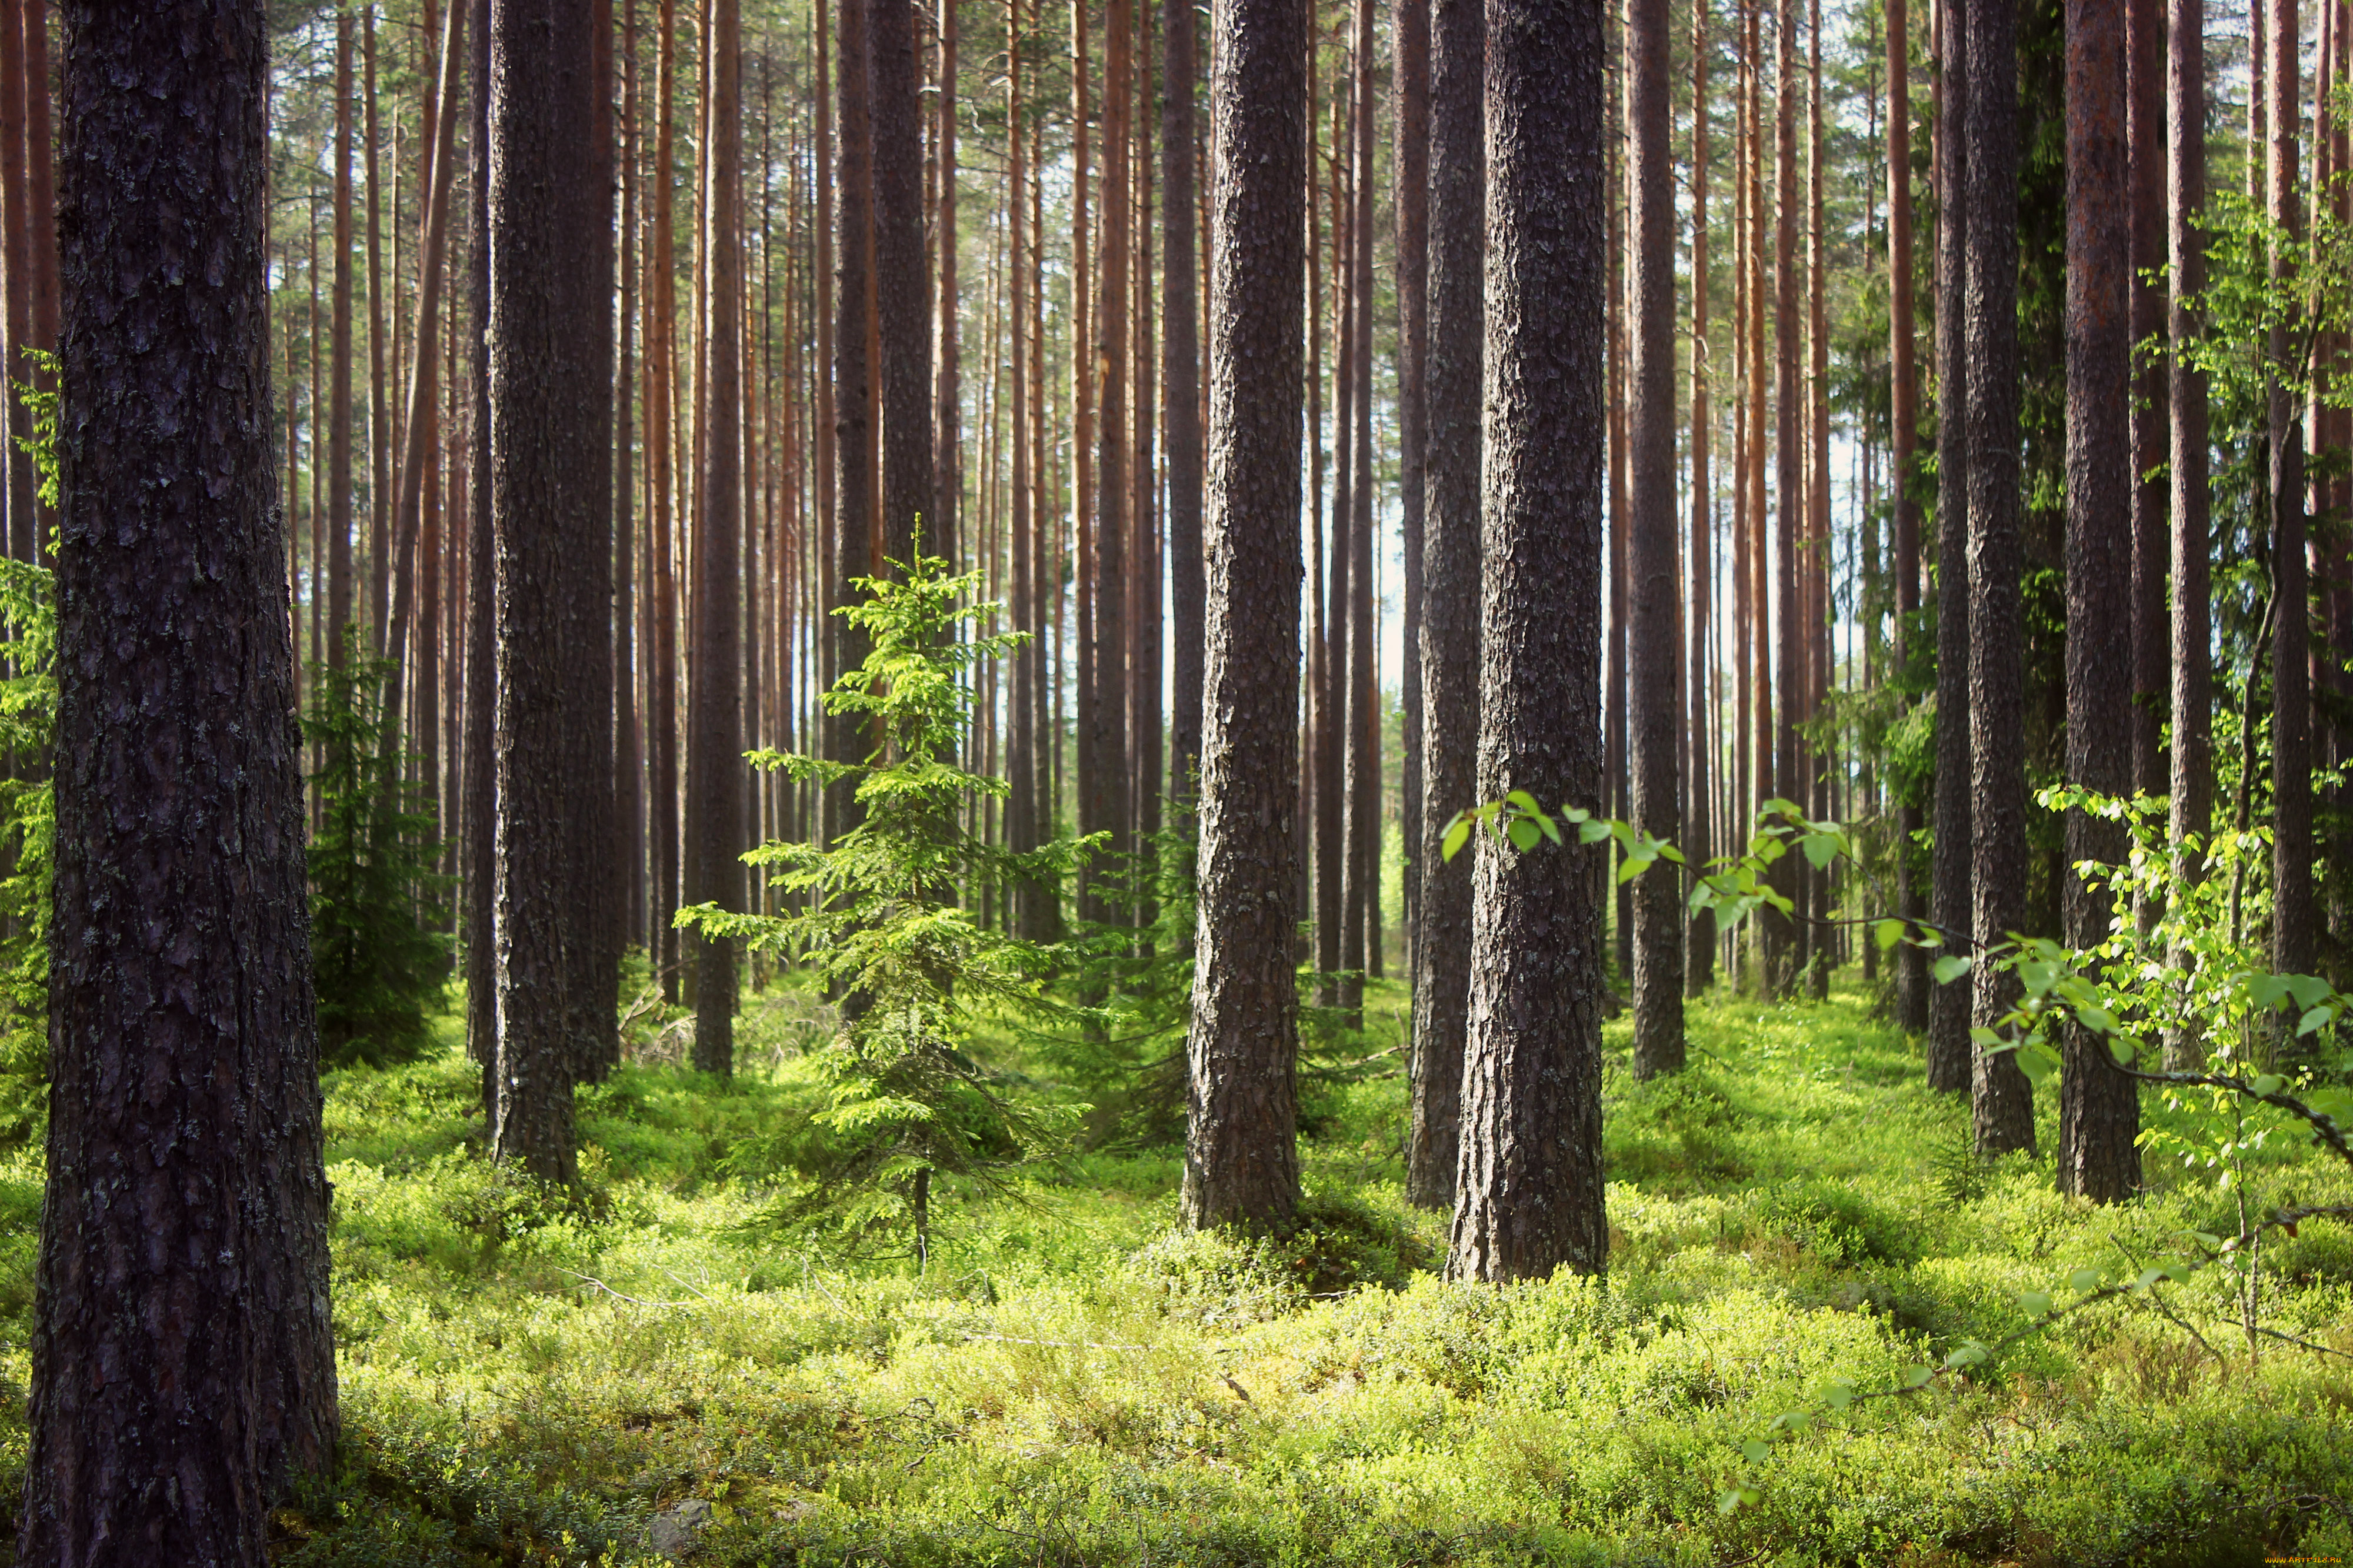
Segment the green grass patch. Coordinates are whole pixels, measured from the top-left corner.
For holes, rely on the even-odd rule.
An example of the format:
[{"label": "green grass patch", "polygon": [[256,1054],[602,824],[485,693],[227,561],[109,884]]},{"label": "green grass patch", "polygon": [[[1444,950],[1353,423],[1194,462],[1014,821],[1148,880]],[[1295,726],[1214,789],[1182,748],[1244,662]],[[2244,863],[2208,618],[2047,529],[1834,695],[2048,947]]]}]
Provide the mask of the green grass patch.
[{"label": "green grass patch", "polygon": [[[1612,1252],[1607,1284],[1567,1279],[1498,1290],[1440,1279],[1447,1222],[1402,1204],[1405,1086],[1393,1058],[1402,993],[1373,984],[1366,1038],[1330,1056],[1372,1068],[1305,1081],[1307,1206],[1295,1232],[1252,1239],[1176,1229],[1177,1148],[1104,1148],[1006,1198],[950,1180],[937,1187],[934,1262],[828,1258],[755,1223],[802,1156],[822,1091],[789,1026],[751,1008],[752,1068],[731,1082],[638,1066],[580,1095],[585,1202],[566,1205],[482,1160],[477,1075],[444,1019],[439,1050],[407,1065],[334,1072],[326,1084],[344,1463],[285,1512],[275,1561],[290,1567],[653,1563],[656,1521],[691,1517],[686,1560],[718,1564],[1857,1563],[2254,1563],[2268,1555],[2353,1556],[2353,1355],[2246,1345],[2226,1276],[2211,1269],[2147,1300],[2103,1304],[1922,1394],[1863,1402],[1771,1450],[1755,1507],[1718,1510],[1747,1439],[1838,1377],[1874,1390],[1962,1339],[1995,1340],[2025,1323],[2020,1292],[2164,1247],[2180,1229],[2235,1226],[2209,1172],[2155,1167],[2145,1200],[2105,1211],[2055,1196],[2047,1157],[1980,1165],[1965,1154],[1966,1105],[1922,1090],[1916,1051],[1841,994],[1827,1005],[1761,1005],[1719,994],[1694,1007],[1690,1071],[1635,1084],[1623,1019],[1609,1026],[1606,1117]],[[0,1496],[17,1484],[40,1172],[37,1151],[0,1158]],[[2315,1343],[2353,1353],[2353,1231],[2316,1221],[2265,1258],[2265,1321]],[[2283,1132],[2258,1157],[2257,1184],[2314,1203],[2353,1199],[2353,1185]],[[1020,1092],[1071,1101],[1044,1052],[1012,1051]]]}]

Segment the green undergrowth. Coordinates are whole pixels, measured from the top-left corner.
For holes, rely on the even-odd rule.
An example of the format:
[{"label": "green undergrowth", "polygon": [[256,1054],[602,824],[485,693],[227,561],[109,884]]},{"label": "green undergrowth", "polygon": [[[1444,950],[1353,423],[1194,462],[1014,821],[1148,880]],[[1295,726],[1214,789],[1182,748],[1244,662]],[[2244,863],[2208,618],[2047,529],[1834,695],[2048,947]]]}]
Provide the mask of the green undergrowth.
[{"label": "green undergrowth", "polygon": [[[482,1161],[475,1074],[445,1019],[441,1050],[412,1064],[331,1074],[327,1094],[345,1462],[283,1514],[275,1561],[288,1566],[655,1563],[648,1526],[686,1499],[712,1505],[687,1560],[728,1564],[2015,1563],[2223,1564],[2353,1554],[2353,1359],[2271,1344],[2251,1358],[2221,1272],[2076,1314],[1961,1379],[1906,1397],[1862,1401],[1771,1451],[1756,1506],[1718,1511],[1744,1441],[1835,1377],[1877,1390],[1959,1339],[1996,1340],[2026,1323],[2020,1293],[2159,1250],[2182,1230],[2231,1228],[2209,1173],[2155,1168],[2145,1202],[2105,1212],[2053,1195],[2048,1158],[1981,1165],[1967,1154],[1967,1106],[1920,1089],[1916,1053],[1845,995],[1773,1008],[1719,995],[1694,1009],[1690,1070],[1647,1085],[1630,1079],[1623,1019],[1607,1036],[1611,1275],[1496,1289],[1440,1280],[1446,1224],[1401,1202],[1404,1085],[1397,1072],[1305,1083],[1307,1209],[1294,1231],[1249,1239],[1176,1229],[1176,1146],[1102,1149],[1005,1198],[944,1183],[928,1274],[902,1257],[821,1257],[758,1221],[794,1166],[823,1086],[797,1047],[795,1004],[750,1004],[745,1070],[731,1082],[637,1066],[581,1094],[583,1195],[567,1204]],[[40,1172],[37,1152],[0,1161],[0,1497],[16,1490]],[[2353,1232],[2316,1221],[2265,1258],[2264,1321],[2337,1352],[2353,1352]],[[2263,1153],[2257,1180],[2309,1204],[2353,1197],[2284,1131]],[[1377,983],[1362,1058],[1392,1044],[1402,995]],[[1063,1100],[1042,1047],[1014,1091]]]}]

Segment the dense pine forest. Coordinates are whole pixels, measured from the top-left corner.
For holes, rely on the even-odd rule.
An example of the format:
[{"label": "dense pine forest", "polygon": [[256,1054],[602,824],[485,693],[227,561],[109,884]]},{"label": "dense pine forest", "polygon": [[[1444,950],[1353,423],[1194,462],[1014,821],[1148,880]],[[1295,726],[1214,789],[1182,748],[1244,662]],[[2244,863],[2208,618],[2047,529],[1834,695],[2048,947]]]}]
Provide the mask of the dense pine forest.
[{"label": "dense pine forest", "polygon": [[2353,1554],[2353,20],[2345,0],[188,0],[174,6],[0,4],[0,1552],[24,1568],[566,1564],[2211,1564]]}]

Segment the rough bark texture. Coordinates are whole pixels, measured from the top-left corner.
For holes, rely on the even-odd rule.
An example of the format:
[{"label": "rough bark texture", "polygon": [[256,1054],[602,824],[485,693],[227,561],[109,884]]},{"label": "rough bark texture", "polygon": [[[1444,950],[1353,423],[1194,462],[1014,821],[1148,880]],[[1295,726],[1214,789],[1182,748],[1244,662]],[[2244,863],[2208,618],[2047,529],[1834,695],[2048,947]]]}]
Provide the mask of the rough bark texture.
[{"label": "rough bark texture", "polygon": [[592,795],[609,788],[609,773],[592,766],[591,731],[609,725],[609,710],[584,710],[580,660],[609,666],[601,615],[591,625],[575,576],[605,557],[608,467],[598,460],[605,432],[593,412],[608,389],[609,363],[596,352],[596,322],[609,318],[610,299],[585,258],[610,220],[605,195],[592,183],[589,0],[498,0],[491,12],[489,239],[491,250],[489,348],[491,500],[496,563],[497,722],[496,939],[499,995],[498,1110],[491,1147],[543,1179],[570,1183],[575,1174],[572,1085],[582,1056],[577,1030],[591,989],[596,930],[578,914],[576,862],[594,822]]},{"label": "rough bark texture", "polygon": [[[1488,156],[1483,570],[1479,798],[1525,789],[1542,803],[1598,806],[1602,787],[1599,710],[1603,451],[1606,415],[1600,377],[1605,294],[1604,6],[1596,0],[1489,0],[1486,79]],[[1591,852],[1542,850],[1524,856],[1482,837],[1476,850],[1471,999],[1460,1163],[1448,1273],[1493,1281],[1605,1268],[1607,1245],[1601,1156],[1599,1025],[1603,978],[1601,893]]]},{"label": "rough bark texture", "polygon": [[[838,247],[833,345],[836,474],[829,607],[853,604],[862,595],[852,580],[873,574],[875,542],[876,431],[872,410],[873,372],[868,338],[874,288],[874,152],[868,38],[869,0],[838,0],[839,136],[836,181]],[[820,720],[826,758],[843,763],[863,762],[869,752],[866,728],[854,716],[828,714]],[[871,649],[871,637],[837,614],[832,616],[833,676],[860,667]],[[839,783],[827,790],[824,805],[825,837],[834,839],[856,826],[860,815],[850,785]]]},{"label": "rough bark texture", "polygon": [[[2212,801],[2211,616],[2208,483],[2210,458],[2206,382],[2181,351],[2199,334],[2198,320],[2185,301],[2205,287],[2204,240],[2192,220],[2205,197],[2204,0],[2168,0],[2168,336],[2177,352],[2168,357],[2171,602],[2169,837],[2175,847],[2175,875],[2185,881],[2201,875]],[[2193,1070],[2204,1060],[2204,1042],[2189,1032],[2173,1031],[2165,1039],[2168,1070]],[[2192,852],[2184,841],[2194,834],[2202,847]],[[2176,967],[2189,963],[2188,954],[2177,952]]]},{"label": "rough bark texture", "polygon": [[[1906,660],[1913,620],[1921,605],[1920,513],[1912,488],[1918,416],[1915,333],[1910,134],[1909,24],[1905,0],[1887,0],[1888,158],[1891,409],[1891,475],[1898,668]],[[1896,1022],[1906,1032],[1922,1033],[1928,1027],[1928,975],[1925,949],[1907,942],[1896,953]],[[1913,844],[1923,825],[1923,812],[1909,798],[1898,805],[1897,911],[1907,922],[1919,921],[1927,912],[1915,868]]]},{"label": "rough bark texture", "polygon": [[[712,0],[705,80],[710,101],[702,255],[708,301],[701,393],[699,490],[692,537],[691,653],[686,771],[691,835],[685,901],[744,909],[744,809],[743,626],[738,590],[742,534],[743,256],[740,18],[735,0]],[[699,936],[691,942],[697,963],[694,1066],[706,1073],[731,1074],[737,961],[733,943]],[[911,488],[909,514],[923,506],[932,482],[927,396],[891,407],[887,426],[913,415],[920,470],[886,469],[886,484]],[[919,240],[914,268],[918,289],[911,313],[921,334],[925,318]],[[928,354],[915,391],[927,393]],[[906,387],[886,376],[886,385],[906,400]]]},{"label": "rough bark texture", "polygon": [[[1981,945],[2000,942],[2024,925],[2027,861],[2021,576],[2023,568],[2017,336],[2017,140],[2016,18],[2013,0],[1962,0],[1968,35],[1968,223],[1963,346],[1968,360],[1969,652],[1972,930]],[[1989,1056],[1982,1047],[1972,1052],[1972,1111],[1977,1146],[1987,1154],[2035,1146],[2030,1085],[2011,1055]],[[2016,982],[1991,964],[1980,963],[1972,973],[1972,1026],[1989,1028],[2009,1009]]]},{"label": "rough bark texture", "polygon": [[[2169,636],[2167,616],[2167,383],[2162,357],[2149,353],[2133,368],[2129,468],[2131,522],[2132,791],[2162,796],[2168,786],[2161,733],[2166,707]],[[2126,0],[2126,160],[2129,168],[2129,342],[2133,345],[2160,337],[2166,329],[2165,285],[2147,277],[2166,266],[2165,206],[2166,166],[2164,0]]]},{"label": "rough bark texture", "polygon": [[1292,952],[1295,914],[1299,596],[1301,489],[1303,204],[1306,169],[1305,94],[1306,8],[1301,0],[1214,0],[1211,81],[1213,232],[1209,311],[1210,420],[1207,524],[1208,562],[1196,975],[1188,1049],[1190,1085],[1182,1213],[1187,1225],[1281,1224],[1296,1209],[1301,1184],[1295,1141],[1297,1010]]},{"label": "rough bark texture", "polygon": [[[469,504],[464,783],[464,970],[467,985],[466,1035],[469,1053],[480,1070],[486,1121],[494,1124],[497,1117],[496,811],[495,728],[496,695],[495,538],[491,529],[488,392],[489,246],[479,239],[470,247],[469,274],[473,439],[469,442]],[[471,234],[487,237],[489,174],[488,94],[471,95]],[[488,6],[477,4],[470,9],[468,50],[477,82],[488,77]]]},{"label": "rough bark texture", "polygon": [[[1712,856],[1710,759],[1716,744],[1709,685],[1714,568],[1711,551],[1714,500],[1710,476],[1710,378],[1712,374],[1709,327],[1710,271],[1708,233],[1708,57],[1711,47],[1707,0],[1695,0],[1693,9],[1693,160],[1691,446],[1691,513],[1688,576],[1690,586],[1688,674],[1691,730],[1685,853],[1700,864]],[[1700,996],[1713,982],[1716,923],[1711,910],[1692,911],[1685,934],[1685,989],[1688,995]]]},{"label": "rough bark texture", "polygon": [[866,0],[871,45],[874,297],[881,355],[876,368],[881,382],[881,551],[886,559],[906,563],[924,542],[935,478],[933,448],[932,351],[924,232],[922,73],[913,0]]},{"label": "rough bark texture", "polygon": [[63,496],[57,571],[58,637],[47,1180],[37,1284],[26,1476],[16,1562],[60,1568],[262,1564],[269,1514],[293,1472],[329,1466],[338,1426],[328,1298],[327,1218],[283,524],[274,507],[266,283],[266,26],[260,5],[224,2],[167,9],[76,4],[65,7]]},{"label": "rough bark texture", "polygon": [[[1399,501],[1403,581],[1400,690],[1402,719],[1400,782],[1402,878],[1408,975],[1412,971],[1412,944],[1419,940],[1419,831],[1424,715],[1419,669],[1419,637],[1424,583],[1427,426],[1430,0],[1392,0],[1395,61],[1394,167],[1397,257]],[[1373,872],[1377,893],[1380,855],[1377,838]]]},{"label": "rough bark texture", "polygon": [[1129,178],[1133,0],[1109,0],[1104,16],[1105,67],[1103,91],[1103,161],[1100,243],[1093,327],[1096,430],[1092,524],[1092,620],[1085,647],[1092,700],[1082,743],[1091,757],[1082,799],[1081,831],[1108,833],[1104,862],[1082,873],[1082,910],[1086,918],[1124,923],[1132,917],[1108,899],[1105,883],[1124,881],[1129,871],[1124,859],[1134,847],[1128,795],[1127,552],[1130,540],[1130,437],[1128,395],[1131,210]]},{"label": "rough bark texture", "polygon": [[[2272,735],[2274,809],[2272,970],[2279,973],[2306,973],[2314,967],[2313,802],[2304,426],[2301,409],[2284,381],[2274,378],[2269,392],[2269,488],[2273,532],[2270,552],[2275,604],[2272,656]],[[2302,204],[2296,199],[2300,84],[2300,30],[2296,0],[2267,0],[2272,53],[2268,73],[2270,140],[2264,197],[2271,222],[2292,239],[2301,233]],[[2291,351],[2287,326],[2273,326],[2268,359],[2274,367],[2287,363]],[[2271,268],[2275,286],[2284,280],[2292,264],[2286,255],[2274,253]],[[2292,1017],[2280,1038],[2284,1051],[2296,1048]]]},{"label": "rough bark texture", "polygon": [[[1938,205],[1936,345],[1938,407],[1936,550],[1937,630],[1934,847],[1930,917],[1945,938],[1940,955],[1964,954],[1972,921],[1970,824],[1969,626],[1968,580],[1968,399],[1970,371],[1963,342],[1968,205],[1962,197],[1968,164],[1964,122],[1968,95],[1965,10],[1953,3],[1939,5],[1939,112],[1935,149]],[[1957,1092],[1969,1088],[1972,1055],[1969,1037],[1970,986],[1956,981],[1934,985],[1930,993],[1926,1077],[1932,1089]]]},{"label": "rough bark texture", "polygon": [[[2066,12],[2067,141],[2066,777],[2071,784],[2107,795],[2129,794],[2134,782],[2136,647],[2140,629],[2133,567],[2138,522],[2133,460],[2134,416],[2116,390],[2128,383],[2131,353],[2131,243],[2124,57],[2126,0],[2069,0]],[[2058,1181],[2061,1190],[2103,1202],[2121,1201],[2139,1186],[2137,1086],[2115,1067],[2105,1037],[2073,1025],[2063,1037]],[[2065,941],[2078,948],[2096,945],[2111,932],[2113,895],[2069,870],[2064,891]],[[2077,810],[2066,816],[2066,862],[2123,863],[2127,844],[2123,824]]]},{"label": "rough bark texture", "polygon": [[1431,29],[1429,311],[1423,572],[1419,669],[1425,722],[1416,871],[1420,880],[1413,976],[1412,1106],[1407,1175],[1409,1200],[1432,1209],[1451,1205],[1457,1173],[1460,1102],[1469,994],[1473,857],[1443,858],[1442,836],[1452,815],[1476,804],[1474,771],[1479,735],[1480,487],[1484,254],[1483,0],[1434,0]]},{"label": "rough bark texture", "polygon": [[1344,890],[1342,1002],[1361,1028],[1364,979],[1379,973],[1377,864],[1380,840],[1378,669],[1380,651],[1373,622],[1373,580],[1376,574],[1372,424],[1373,381],[1375,119],[1373,0],[1356,0],[1353,217],[1349,264],[1351,360],[1356,390],[1350,404],[1346,451],[1353,471],[1345,525],[1349,534],[1346,616],[1349,658],[1346,669],[1345,780],[1346,827]]},{"label": "rough bark texture", "polygon": [[1177,801],[1193,797],[1201,746],[1205,597],[1202,528],[1203,466],[1199,372],[1195,102],[1198,70],[1194,5],[1187,0],[1165,0],[1163,19],[1165,63],[1161,106],[1165,335],[1163,368],[1171,634],[1170,795]]},{"label": "rough bark texture", "polygon": [[[1683,729],[1679,655],[1678,510],[1675,480],[1675,184],[1670,143],[1669,7],[1666,0],[1632,0],[1628,8],[1627,52],[1632,283],[1630,369],[1630,511],[1628,519],[1630,816],[1636,827],[1672,843],[1682,838],[1678,748]],[[1633,1063],[1638,1079],[1677,1070],[1684,1065],[1683,892],[1673,868],[1662,864],[1633,883]]]}]

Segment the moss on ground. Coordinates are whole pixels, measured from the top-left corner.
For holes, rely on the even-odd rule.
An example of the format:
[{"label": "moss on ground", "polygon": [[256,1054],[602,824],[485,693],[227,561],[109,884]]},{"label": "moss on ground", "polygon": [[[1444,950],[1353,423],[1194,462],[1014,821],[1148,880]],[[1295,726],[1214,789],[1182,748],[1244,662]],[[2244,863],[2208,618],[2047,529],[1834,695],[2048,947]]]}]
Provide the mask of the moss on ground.
[{"label": "moss on ground", "polygon": [[[327,1084],[345,1463],[281,1516],[285,1566],[650,1563],[649,1521],[684,1499],[712,1505],[690,1560],[717,1564],[2016,1563],[2240,1563],[2284,1554],[2353,1557],[2353,1358],[2272,1346],[2251,1359],[2221,1273],[2076,1315],[1955,1384],[1862,1404],[1771,1451],[1756,1506],[1718,1510],[1746,1439],[1838,1377],[1877,1389],[1961,1338],[1994,1340],[2026,1322],[2019,1294],[2234,1223],[2210,1172],[2157,1168],[2145,1202],[2105,1211],[2054,1196],[2047,1158],[1978,1168],[1964,1155],[1966,1107],[1921,1089],[1916,1052],[1845,995],[1771,1008],[1719,994],[1694,1009],[1691,1070],[1638,1086],[1615,1023],[1606,1084],[1612,1259],[1607,1286],[1569,1279],[1500,1290],[1441,1281],[1445,1223],[1401,1202],[1404,1088],[1395,1074],[1314,1089],[1306,1225],[1289,1237],[1200,1237],[1175,1229],[1176,1150],[1098,1152],[1012,1202],[935,1190],[943,1236],[926,1279],[902,1258],[826,1258],[753,1224],[791,1161],[819,1089],[790,1039],[727,1084],[664,1068],[630,1068],[581,1096],[586,1201],[567,1205],[480,1160],[475,1073],[457,1046],[403,1068],[340,1071]],[[16,1489],[40,1173],[37,1150],[0,1160],[0,1497]],[[2314,1222],[2266,1258],[2267,1321],[2310,1342],[2353,1353],[2353,1232]],[[2255,1179],[2309,1203],[2353,1199],[2353,1185],[2282,1134]],[[1402,996],[1377,984],[1366,1014],[1393,1032]],[[1040,1060],[1027,1092],[1060,1094]]]}]

